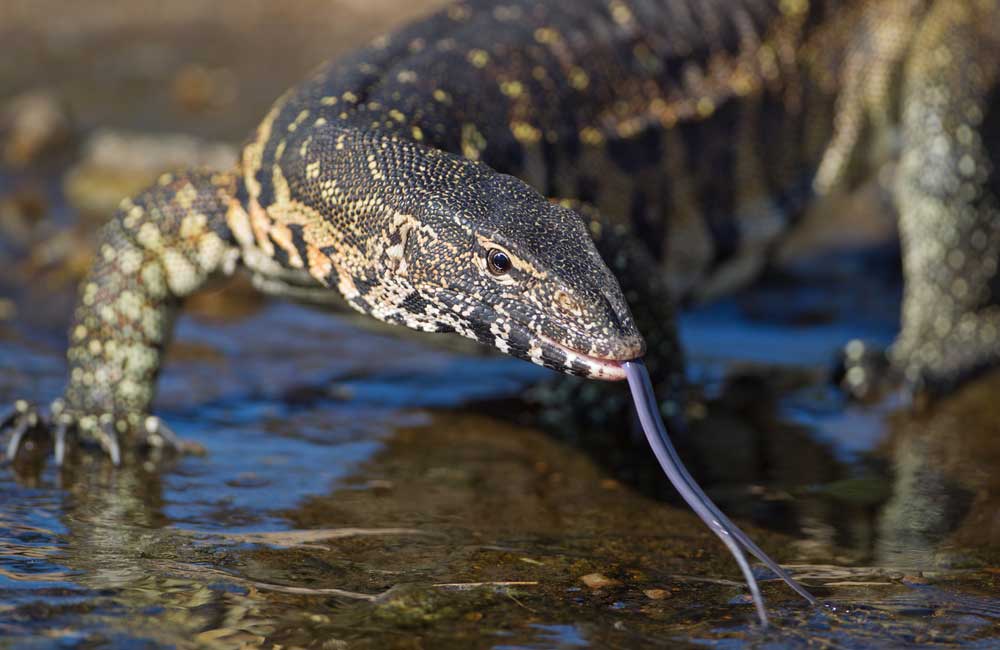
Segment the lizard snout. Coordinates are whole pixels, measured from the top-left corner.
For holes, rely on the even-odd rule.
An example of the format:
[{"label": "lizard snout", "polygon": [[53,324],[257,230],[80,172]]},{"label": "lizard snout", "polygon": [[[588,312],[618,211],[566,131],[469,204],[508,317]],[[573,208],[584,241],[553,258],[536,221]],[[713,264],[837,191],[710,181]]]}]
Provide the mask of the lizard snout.
[{"label": "lizard snout", "polygon": [[634,360],[643,357],[646,351],[646,344],[644,338],[640,335],[633,335],[615,339],[609,342],[607,350],[607,358],[618,361]]}]

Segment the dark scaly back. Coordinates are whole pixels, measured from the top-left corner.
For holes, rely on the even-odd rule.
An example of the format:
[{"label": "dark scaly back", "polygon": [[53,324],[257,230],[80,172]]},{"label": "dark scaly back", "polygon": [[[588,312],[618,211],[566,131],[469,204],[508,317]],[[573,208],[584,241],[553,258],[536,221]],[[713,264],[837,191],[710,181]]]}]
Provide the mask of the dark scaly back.
[{"label": "dark scaly back", "polygon": [[750,277],[804,201],[832,128],[838,79],[848,42],[843,30],[858,29],[858,13],[869,3],[804,0],[614,0],[572,2],[461,2],[321,69],[311,79],[280,100],[247,149],[244,170],[251,192],[265,208],[275,200],[270,170],[286,151],[291,134],[322,119],[329,128],[344,126],[402,138],[481,161],[499,171],[519,176],[548,196],[574,198],[593,203],[609,218],[627,223],[664,265],[675,292],[709,294]]}]

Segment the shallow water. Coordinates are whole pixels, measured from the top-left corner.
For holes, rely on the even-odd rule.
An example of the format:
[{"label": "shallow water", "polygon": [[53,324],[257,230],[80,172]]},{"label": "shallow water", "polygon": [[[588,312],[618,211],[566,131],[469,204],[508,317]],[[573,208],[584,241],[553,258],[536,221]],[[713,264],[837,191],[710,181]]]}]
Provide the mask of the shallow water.
[{"label": "shallow water", "polygon": [[[995,401],[1000,376],[986,377],[929,409],[906,409],[891,398],[870,406],[848,403],[827,379],[842,342],[857,337],[884,344],[894,335],[899,286],[882,248],[866,254],[839,254],[682,317],[682,329],[697,394],[688,409],[690,431],[674,440],[690,469],[715,501],[826,604],[813,609],[760,569],[773,629],[761,633],[738,571],[722,544],[678,500],[628,420],[597,430],[544,430],[523,394],[550,373],[520,361],[429,347],[422,341],[370,332],[318,310],[249,298],[241,285],[199,300],[180,321],[156,410],[207,454],[176,459],[136,459],[117,471],[99,457],[82,453],[63,472],[39,461],[0,466],[0,647],[571,648],[696,647],[741,648],[990,648],[1000,646],[1000,478],[1000,426]],[[238,28],[205,47],[187,16],[181,28],[91,31],[65,45],[66,23],[50,34],[45,48],[26,49],[13,78],[101,78],[98,94],[76,81],[67,90],[89,127],[111,122],[156,130],[188,130],[237,139],[290,80],[284,68],[262,74]],[[90,225],[62,194],[66,159],[0,178],[0,405],[21,397],[47,403],[64,382],[64,331]],[[246,100],[204,115],[174,113],[156,92],[171,85],[160,78],[183,53],[218,66],[231,57]],[[352,23],[316,20],[310,8],[287,35],[301,51],[325,51],[332,24],[348,47]],[[111,72],[102,63],[124,43],[143,56],[118,56]],[[359,23],[369,32],[396,19],[372,14]],[[43,206],[33,217],[16,212],[38,195]],[[0,84],[11,83],[7,69],[0,65]]]},{"label": "shallow water", "polygon": [[[686,316],[683,331],[707,397],[690,434],[677,442],[696,475],[727,512],[739,517],[762,546],[789,566],[827,604],[814,610],[773,579],[763,583],[775,629],[761,634],[736,569],[722,545],[680,504],[657,497],[670,491],[623,426],[601,433],[627,460],[612,461],[587,446],[513,421],[519,392],[548,373],[506,358],[469,357],[358,329],[326,314],[276,302],[249,316],[220,322],[185,316],[178,330],[178,351],[164,376],[159,411],[186,437],[204,445],[208,454],[145,467],[139,462],[118,470],[86,454],[68,469],[5,466],[0,476],[0,644],[44,648],[83,644],[98,647],[435,647],[546,648],[663,646],[892,648],[919,643],[924,647],[988,648],[1000,641],[996,541],[1000,533],[994,472],[1000,451],[988,378],[926,413],[845,404],[823,381],[829,357],[845,334],[885,337],[893,324],[837,322],[811,328],[749,319],[733,301]],[[0,344],[0,400],[51,398],[63,380],[59,327],[36,327],[27,291],[13,290],[21,315],[5,323]],[[774,343],[800,337],[809,342],[810,357]],[[744,356],[725,345],[735,331],[744,340]]]}]

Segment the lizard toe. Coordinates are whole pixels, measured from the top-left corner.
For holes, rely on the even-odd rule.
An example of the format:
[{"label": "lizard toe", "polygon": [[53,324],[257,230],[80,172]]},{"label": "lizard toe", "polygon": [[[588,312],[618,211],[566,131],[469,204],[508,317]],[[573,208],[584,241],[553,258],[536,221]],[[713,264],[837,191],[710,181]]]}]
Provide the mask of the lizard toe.
[{"label": "lizard toe", "polygon": [[121,465],[121,447],[118,433],[110,420],[105,420],[100,423],[95,433],[98,443],[108,456],[112,463],[117,467]]},{"label": "lizard toe", "polygon": [[205,454],[203,446],[182,439],[159,417],[150,415],[134,418],[139,421],[132,428],[132,435],[127,436],[115,426],[115,419],[110,413],[96,414],[82,413],[68,407],[63,399],[56,399],[50,406],[49,413],[45,414],[35,405],[25,400],[17,400],[9,410],[0,415],[0,440],[5,439],[2,459],[13,464],[26,450],[26,443],[34,433],[51,439],[53,460],[58,468],[66,464],[71,448],[91,446],[95,443],[115,466],[120,466],[126,449],[158,453],[163,450],[171,454],[200,455]]},{"label": "lizard toe", "polygon": [[143,424],[144,434],[144,443],[149,447],[155,449],[167,449],[175,453],[183,455],[204,455],[205,451],[201,445],[195,442],[183,439],[161,418],[157,416],[147,416]]},{"label": "lizard toe", "polygon": [[0,419],[0,435],[9,431],[10,435],[6,446],[5,457],[8,462],[14,462],[22,448],[25,439],[28,434],[44,425],[44,422],[35,406],[24,400],[17,400],[9,412]]}]

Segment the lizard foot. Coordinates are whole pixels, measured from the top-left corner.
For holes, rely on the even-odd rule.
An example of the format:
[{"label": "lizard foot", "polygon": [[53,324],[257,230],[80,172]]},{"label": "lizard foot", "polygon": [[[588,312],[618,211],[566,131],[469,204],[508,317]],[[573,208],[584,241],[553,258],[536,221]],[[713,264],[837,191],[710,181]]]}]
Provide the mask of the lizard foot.
[{"label": "lizard foot", "polygon": [[[111,414],[96,416],[75,414],[69,411],[62,400],[54,400],[48,416],[43,415],[37,407],[24,400],[17,400],[9,413],[0,418],[0,435],[9,432],[10,436],[6,446],[5,458],[9,462],[15,461],[32,434],[51,434],[54,461],[58,467],[65,463],[68,441],[86,439],[94,440],[115,466],[121,466],[123,444],[122,435],[116,428]],[[190,454],[201,455],[205,451],[200,445],[182,439],[158,416],[144,416],[136,428],[136,436],[129,436],[130,447],[148,450],[166,450],[172,453],[185,455]]]}]

